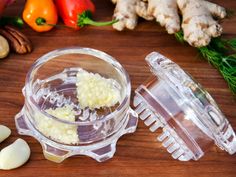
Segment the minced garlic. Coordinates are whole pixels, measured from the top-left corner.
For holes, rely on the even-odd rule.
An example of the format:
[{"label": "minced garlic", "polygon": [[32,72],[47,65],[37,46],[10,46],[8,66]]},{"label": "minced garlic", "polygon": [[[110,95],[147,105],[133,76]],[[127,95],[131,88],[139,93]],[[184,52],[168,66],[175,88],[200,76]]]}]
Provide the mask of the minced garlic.
[{"label": "minced garlic", "polygon": [[97,73],[96,74],[82,70],[82,71],[78,72],[77,75],[77,84],[76,82],[77,90],[77,97],[79,101],[81,108],[89,107],[91,109],[99,108],[104,107],[109,107],[113,106],[120,101],[121,97],[119,88],[115,87],[115,85],[117,86],[118,85],[117,81],[116,81],[112,79],[107,79],[103,77]]},{"label": "minced garlic", "polygon": [[[56,141],[67,144],[76,144],[80,141],[79,140],[77,132],[77,126],[73,125],[71,125],[54,120],[45,116],[41,114],[39,116],[39,114],[35,116],[35,120],[38,128],[40,132],[41,132],[46,136]],[[75,114],[76,114],[71,105],[67,105],[61,108],[51,109],[44,110],[49,114],[59,119],[72,122],[75,122]]]}]

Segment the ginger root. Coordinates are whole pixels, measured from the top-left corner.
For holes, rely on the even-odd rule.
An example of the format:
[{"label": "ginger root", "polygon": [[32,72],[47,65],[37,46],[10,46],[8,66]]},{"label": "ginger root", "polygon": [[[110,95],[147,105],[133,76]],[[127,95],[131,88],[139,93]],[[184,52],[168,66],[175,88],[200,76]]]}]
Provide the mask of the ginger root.
[{"label": "ginger root", "polygon": [[147,9],[147,2],[146,4],[145,0],[112,0],[113,3],[116,3],[116,7],[114,11],[114,18],[120,21],[117,21],[119,22],[113,24],[113,28],[119,31],[121,31],[126,28],[132,30],[137,26],[138,16],[140,16],[146,19],[147,20],[152,20],[154,19],[153,16],[148,14]]},{"label": "ginger root", "polygon": [[121,31],[125,28],[131,29],[131,30],[135,28],[137,24],[138,17],[136,11],[136,4],[138,0],[112,0],[114,4],[115,3],[116,3],[116,7],[114,13],[114,18],[120,21],[117,21],[119,22],[113,24],[113,28],[114,28],[119,31]]},{"label": "ginger root", "polygon": [[183,18],[182,23],[182,27],[184,34],[184,39],[191,45],[195,47],[200,47],[205,46],[209,44],[211,40],[211,37],[217,37],[221,35],[222,33],[222,28],[219,24],[212,16],[213,15],[219,18],[223,18],[226,16],[226,12],[224,8],[217,5],[213,3],[202,0],[177,0],[178,6],[181,11]]},{"label": "ginger root", "polygon": [[179,31],[180,29],[180,21],[178,13],[178,9],[176,0],[148,0],[148,13],[153,15],[157,22],[159,22],[161,26],[164,26],[169,34],[172,34]]},{"label": "ginger root", "polygon": [[[203,0],[112,0],[116,5],[114,14],[114,18],[119,20],[119,22],[114,24],[112,27],[120,31],[126,28],[130,29],[134,29],[137,24],[138,16],[139,16],[147,20],[151,20],[156,19],[156,21],[160,23],[161,26],[164,26],[169,34],[173,34],[179,31],[181,26],[184,33],[184,39],[191,45],[195,47],[199,47],[208,45],[212,37],[220,36],[222,32],[222,28],[219,24],[213,17],[223,18],[226,16],[226,12],[224,8],[220,6],[210,2]],[[181,24],[179,15],[178,10],[182,16],[182,24]]]}]

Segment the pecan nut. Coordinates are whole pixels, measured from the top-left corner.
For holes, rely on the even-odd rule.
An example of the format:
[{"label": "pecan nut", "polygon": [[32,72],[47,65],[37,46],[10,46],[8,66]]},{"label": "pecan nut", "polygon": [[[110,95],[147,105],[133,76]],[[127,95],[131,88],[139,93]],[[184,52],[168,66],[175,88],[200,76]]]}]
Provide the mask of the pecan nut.
[{"label": "pecan nut", "polygon": [[5,27],[0,29],[0,34],[4,36],[8,41],[13,51],[14,51],[19,54],[23,54],[30,53],[32,50],[32,44],[30,40],[22,33],[18,31],[18,30],[14,28],[9,26],[5,26]]}]

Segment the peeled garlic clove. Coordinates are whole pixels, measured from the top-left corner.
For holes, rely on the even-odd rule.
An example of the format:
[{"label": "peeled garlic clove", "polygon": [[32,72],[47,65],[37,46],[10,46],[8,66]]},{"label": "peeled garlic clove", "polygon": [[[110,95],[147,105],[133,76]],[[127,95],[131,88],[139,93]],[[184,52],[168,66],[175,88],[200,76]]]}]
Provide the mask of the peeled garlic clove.
[{"label": "peeled garlic clove", "polygon": [[9,54],[10,50],[8,42],[4,37],[0,35],[0,59],[4,58]]},{"label": "peeled garlic clove", "polygon": [[30,156],[30,149],[27,143],[22,139],[17,139],[15,142],[8,146],[3,149],[2,150],[0,153],[0,169],[4,170],[8,170],[20,167],[21,166],[28,161],[28,160]]},{"label": "peeled garlic clove", "polygon": [[7,127],[3,125],[0,125],[0,143],[4,141],[4,140],[10,136],[11,132],[11,130]]}]

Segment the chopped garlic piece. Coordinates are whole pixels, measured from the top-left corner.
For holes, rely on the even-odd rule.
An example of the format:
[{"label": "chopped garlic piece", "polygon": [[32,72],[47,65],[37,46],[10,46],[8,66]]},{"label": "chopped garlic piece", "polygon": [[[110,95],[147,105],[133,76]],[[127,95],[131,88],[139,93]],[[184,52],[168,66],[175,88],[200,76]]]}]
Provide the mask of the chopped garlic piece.
[{"label": "chopped garlic piece", "polygon": [[[75,144],[79,142],[77,131],[77,126],[73,125],[66,124],[52,119],[45,116],[41,114],[37,114],[35,119],[38,129],[46,136],[54,140],[62,143],[71,144]],[[76,114],[71,105],[67,105],[61,108],[51,109],[44,110],[49,114],[62,120],[73,122],[75,121],[75,114]]]},{"label": "chopped garlic piece", "polygon": [[119,89],[114,85],[119,85],[116,80],[111,79],[107,79],[103,77],[97,73],[96,74],[87,72],[83,70],[77,73],[77,84],[76,82],[77,90],[77,95],[81,108],[89,107],[91,109],[99,108],[104,107],[109,107],[113,106],[120,101],[121,97]]}]

